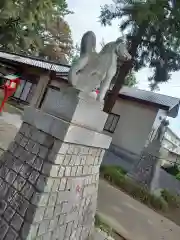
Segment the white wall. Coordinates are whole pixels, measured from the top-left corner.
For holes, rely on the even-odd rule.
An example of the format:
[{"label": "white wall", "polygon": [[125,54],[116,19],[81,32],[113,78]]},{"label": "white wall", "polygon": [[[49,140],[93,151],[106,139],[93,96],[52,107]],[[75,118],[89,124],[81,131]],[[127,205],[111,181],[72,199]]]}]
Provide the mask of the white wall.
[{"label": "white wall", "polygon": [[112,144],[113,144],[127,150],[131,152],[139,155],[141,152],[144,146],[156,117],[158,110],[156,108],[139,103],[134,101],[119,99],[116,103],[114,107],[112,112],[117,114],[121,116],[120,117],[118,124],[116,128],[115,133],[112,134],[113,139],[112,140]]}]

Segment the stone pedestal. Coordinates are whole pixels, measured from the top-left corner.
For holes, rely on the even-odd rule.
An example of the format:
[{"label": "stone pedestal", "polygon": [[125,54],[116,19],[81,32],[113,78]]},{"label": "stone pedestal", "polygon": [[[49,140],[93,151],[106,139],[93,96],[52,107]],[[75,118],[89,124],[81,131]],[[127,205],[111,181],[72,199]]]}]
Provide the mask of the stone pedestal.
[{"label": "stone pedestal", "polygon": [[[44,110],[39,110],[32,107],[26,107],[24,115],[24,121],[18,133],[6,152],[3,155],[0,160],[0,240],[20,239],[37,240],[63,240],[67,239],[77,240],[79,239],[86,240],[93,230],[94,218],[96,210],[97,193],[99,177],[99,169],[104,153],[105,149],[109,147],[111,138],[99,132],[104,127],[99,124],[99,118],[105,119],[107,117],[98,107],[94,107],[94,121],[88,125],[80,116],[83,116],[80,110],[81,103],[84,110],[86,103],[88,108],[90,104],[98,105],[99,103],[88,101],[87,97],[81,95],[76,91],[70,90],[74,92],[74,98],[70,94],[71,103],[74,104],[74,111],[69,112],[69,104],[63,116],[62,112],[56,112],[56,116],[50,111],[54,104],[50,96],[45,101],[43,106]],[[93,107],[89,113],[93,114]],[[61,92],[57,96],[62,97]]]},{"label": "stone pedestal", "polygon": [[145,147],[140,156],[140,158],[138,162],[132,170],[128,175],[131,178],[137,182],[150,189],[153,182],[154,177],[157,170],[157,166],[159,163],[159,157],[161,144],[159,140],[153,140],[153,141],[149,143],[147,147]]}]

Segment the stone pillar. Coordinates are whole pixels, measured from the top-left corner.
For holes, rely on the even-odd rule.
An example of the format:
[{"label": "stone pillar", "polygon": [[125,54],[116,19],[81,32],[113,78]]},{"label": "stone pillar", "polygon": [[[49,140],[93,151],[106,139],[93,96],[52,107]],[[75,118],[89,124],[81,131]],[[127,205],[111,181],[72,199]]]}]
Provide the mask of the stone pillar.
[{"label": "stone pillar", "polygon": [[131,178],[137,182],[150,189],[151,190],[153,182],[153,180],[157,171],[157,165],[159,165],[159,157],[161,144],[159,140],[153,140],[153,141],[149,143],[147,147],[144,148],[140,156],[140,158],[139,160],[132,170],[128,175]]},{"label": "stone pillar", "polygon": [[[99,169],[105,150],[110,146],[111,138],[101,133],[107,117],[105,113],[100,110],[99,103],[81,95],[75,89],[67,93],[57,93],[57,102],[53,102],[49,93],[43,106],[43,111],[30,107],[26,107],[24,115],[24,121],[14,140],[0,159],[0,240],[18,239],[27,240],[80,240],[78,239],[86,240],[93,230],[94,218],[96,210],[97,194],[99,178]],[[66,106],[62,107],[62,104],[56,108],[60,98]],[[51,106],[53,110],[50,115]]]}]

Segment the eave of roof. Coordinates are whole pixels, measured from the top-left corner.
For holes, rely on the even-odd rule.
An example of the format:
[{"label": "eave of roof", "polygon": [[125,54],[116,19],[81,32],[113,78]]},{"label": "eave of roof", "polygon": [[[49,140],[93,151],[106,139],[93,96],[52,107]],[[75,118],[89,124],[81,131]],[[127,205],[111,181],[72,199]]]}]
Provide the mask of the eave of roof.
[{"label": "eave of roof", "polygon": [[59,73],[65,73],[67,74],[70,68],[70,66],[68,65],[61,64],[54,62],[50,61],[46,61],[46,60],[35,57],[23,56],[23,55],[5,52],[0,51],[0,61],[4,62],[4,61],[8,62],[13,62],[17,64],[23,64],[28,65],[34,67],[41,68],[47,70],[53,71]]},{"label": "eave of roof", "polygon": [[167,111],[167,116],[175,118],[178,114],[180,102],[180,99],[165,95],[148,91],[138,89],[134,88],[123,87],[120,92],[119,95],[120,98],[130,100],[136,101],[140,103],[153,106]]},{"label": "eave of roof", "polygon": [[169,111],[169,107],[167,106],[166,106],[152,102],[144,100],[130,96],[125,95],[121,94],[119,94],[119,98],[128,100],[135,101],[139,103],[151,106],[156,107],[160,109],[162,109],[168,111]]}]

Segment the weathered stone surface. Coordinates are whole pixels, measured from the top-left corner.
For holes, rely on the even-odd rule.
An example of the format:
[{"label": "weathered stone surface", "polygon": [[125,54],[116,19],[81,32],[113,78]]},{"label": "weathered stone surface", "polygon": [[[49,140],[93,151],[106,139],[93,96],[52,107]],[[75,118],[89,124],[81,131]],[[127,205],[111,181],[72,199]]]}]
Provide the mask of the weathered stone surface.
[{"label": "weathered stone surface", "polygon": [[[84,125],[72,124],[72,123],[48,114],[38,109],[34,109],[33,107],[29,107],[25,108],[23,120],[27,123],[27,128],[28,124],[32,125],[32,124],[41,132],[43,132],[52,136],[58,140],[60,140],[67,143],[71,143],[75,145],[78,144],[83,145],[94,148],[105,148],[105,149],[109,148],[109,146],[111,142],[111,137],[107,135],[105,135],[99,131],[91,130],[91,126],[83,127],[81,127],[86,125]],[[94,116],[92,120],[97,124],[97,119],[94,120]],[[98,107],[98,111],[102,113],[99,108]],[[103,126],[102,122],[101,124],[100,122],[101,126]],[[66,110],[68,113],[67,109]]]},{"label": "weathered stone surface", "polygon": [[136,181],[141,184],[145,186],[150,189],[151,189],[151,185],[154,177],[156,168],[158,164],[159,156],[160,152],[159,152],[161,145],[161,141],[160,143],[159,139],[154,139],[153,141],[148,144],[149,145],[145,147],[142,152],[139,160],[132,170],[128,175]]},{"label": "weathered stone surface", "polygon": [[80,239],[85,240],[91,232],[93,224],[96,207],[97,189],[99,177],[99,168],[103,156],[103,152],[101,148],[90,147],[79,144],[66,143],[46,133],[27,123],[23,123],[13,142],[10,145],[7,151],[1,156],[0,165],[0,239],[3,240],[19,239],[24,240],[54,240],[76,240]]}]

